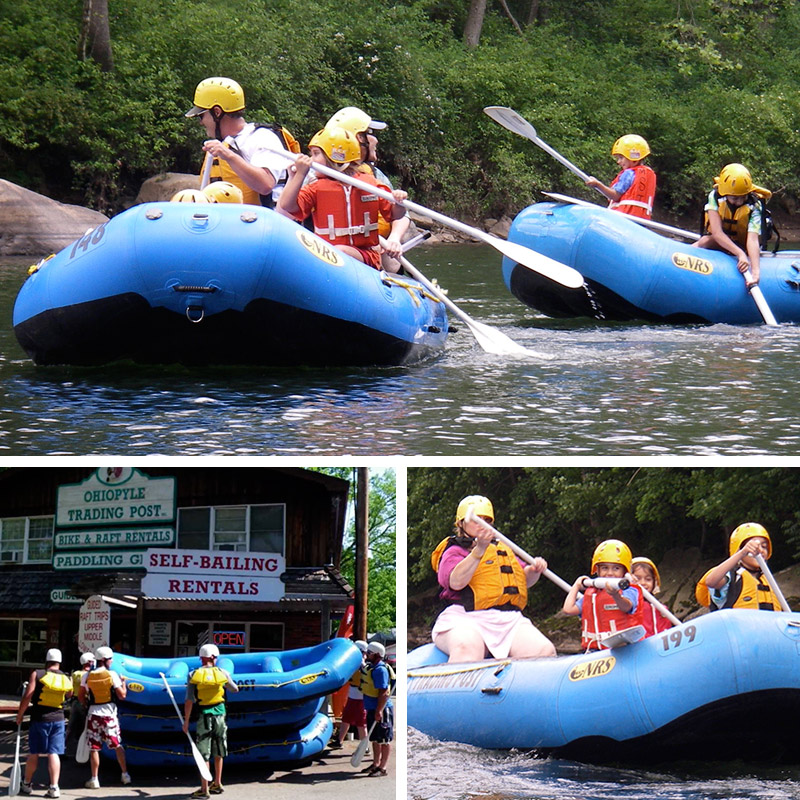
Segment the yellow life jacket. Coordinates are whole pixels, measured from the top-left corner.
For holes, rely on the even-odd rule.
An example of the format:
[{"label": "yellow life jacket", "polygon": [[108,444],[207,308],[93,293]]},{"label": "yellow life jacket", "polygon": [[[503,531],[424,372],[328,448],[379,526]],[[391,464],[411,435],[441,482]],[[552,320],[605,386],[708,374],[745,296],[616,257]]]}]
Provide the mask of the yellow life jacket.
[{"label": "yellow life jacket", "polygon": [[349,679],[349,684],[357,689],[361,689],[362,677],[362,669],[358,668]]},{"label": "yellow life jacket", "polygon": [[[756,575],[742,566],[728,574],[731,579],[723,608],[745,608],[761,610],[780,611],[781,609],[779,601],[761,574]],[[696,586],[695,595],[699,603],[709,608],[712,612],[719,609],[711,600],[710,590],[705,581],[707,576],[711,571],[710,569],[701,579]]]},{"label": "yellow life jacket", "polygon": [[[467,586],[460,593],[461,603],[467,611],[496,608],[504,610],[523,610],[527,602],[527,581],[521,565],[509,548],[491,543],[488,547]],[[453,536],[439,543],[432,556],[432,566],[438,573],[438,567],[445,549],[456,544]]]},{"label": "yellow life jacket", "polygon": [[190,683],[195,686],[199,705],[203,707],[210,707],[221,703],[225,700],[224,687],[228,680],[227,674],[221,669],[215,666],[205,666],[194,670],[189,679]]},{"label": "yellow life jacket", "polygon": [[99,705],[114,702],[116,698],[113,688],[113,680],[110,672],[106,669],[91,671],[87,678],[86,687],[89,693],[90,704]]},{"label": "yellow life jacket", "polygon": [[71,676],[74,697],[77,697],[81,685],[81,681],[84,673],[84,669],[74,670]]},{"label": "yellow life jacket", "polygon": [[59,708],[63,705],[66,694],[72,690],[73,686],[70,677],[59,671],[45,670],[43,675],[38,680],[37,691],[38,697],[34,697],[34,704],[41,706],[45,706],[55,708]]},{"label": "yellow life jacket", "polygon": [[[373,697],[378,697],[380,692],[386,689],[380,690],[375,687],[372,674],[373,670],[373,665],[367,663],[361,670],[362,675],[361,688],[362,693],[366,696]],[[391,665],[385,661],[378,662],[387,668],[389,680],[389,691],[390,693],[396,682],[396,675]]]},{"label": "yellow life jacket", "polygon": [[[226,160],[221,158],[212,160],[210,175],[210,181],[226,181],[235,185],[240,188],[243,194],[243,202],[247,204],[261,205],[261,198],[259,194],[245,183],[233,169]],[[204,159],[202,175],[207,164]],[[210,153],[206,153],[205,159],[211,158]],[[225,143],[226,148],[231,146],[227,143]]]}]

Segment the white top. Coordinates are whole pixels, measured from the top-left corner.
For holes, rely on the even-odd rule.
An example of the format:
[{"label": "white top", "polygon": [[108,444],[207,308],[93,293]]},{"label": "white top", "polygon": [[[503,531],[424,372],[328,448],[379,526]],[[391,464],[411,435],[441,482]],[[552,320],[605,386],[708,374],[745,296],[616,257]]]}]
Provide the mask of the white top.
[{"label": "white top", "polygon": [[284,186],[277,183],[283,176],[290,161],[270,151],[269,148],[284,149],[283,144],[277,135],[271,130],[267,128],[257,128],[255,123],[246,123],[243,129],[235,136],[229,136],[224,139],[225,143],[235,145],[244,159],[254,166],[267,169],[273,176],[275,181],[275,186],[272,192],[272,198],[276,203]]}]

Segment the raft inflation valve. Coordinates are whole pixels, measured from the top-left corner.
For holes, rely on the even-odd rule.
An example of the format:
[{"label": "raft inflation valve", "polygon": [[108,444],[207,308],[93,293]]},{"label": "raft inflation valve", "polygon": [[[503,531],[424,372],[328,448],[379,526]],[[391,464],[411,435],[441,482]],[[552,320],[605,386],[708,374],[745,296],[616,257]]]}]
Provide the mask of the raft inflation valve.
[{"label": "raft inflation valve", "polygon": [[155,220],[159,219],[163,216],[163,212],[158,209],[151,209],[146,212],[145,217],[149,220]]},{"label": "raft inflation valve", "polygon": [[240,215],[241,220],[246,223],[250,223],[255,222],[258,218],[257,212],[245,212]]}]

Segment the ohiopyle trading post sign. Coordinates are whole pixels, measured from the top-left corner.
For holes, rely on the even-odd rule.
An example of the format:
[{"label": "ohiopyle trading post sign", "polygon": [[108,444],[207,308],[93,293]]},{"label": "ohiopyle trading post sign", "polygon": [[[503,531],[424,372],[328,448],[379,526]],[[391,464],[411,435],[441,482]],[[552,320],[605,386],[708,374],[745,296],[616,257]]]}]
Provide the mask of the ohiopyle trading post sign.
[{"label": "ohiopyle trading post sign", "polygon": [[128,468],[100,468],[82,483],[65,485],[58,488],[55,528],[55,549],[53,564],[55,569],[100,569],[111,570],[144,568],[144,555],[147,547],[172,545],[175,541],[174,525],[164,525],[174,521],[176,512],[176,482],[174,477],[152,478],[136,469]]}]

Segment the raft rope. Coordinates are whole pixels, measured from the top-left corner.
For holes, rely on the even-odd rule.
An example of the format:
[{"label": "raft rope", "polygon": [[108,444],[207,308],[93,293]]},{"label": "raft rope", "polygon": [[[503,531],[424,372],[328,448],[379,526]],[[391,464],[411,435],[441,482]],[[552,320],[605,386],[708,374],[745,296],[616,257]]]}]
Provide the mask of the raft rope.
[{"label": "raft rope", "polygon": [[[447,676],[460,674],[464,674],[480,670],[493,669],[504,669],[513,662],[510,660],[497,660],[482,664],[477,664],[460,667],[452,667],[442,671],[424,671],[426,672],[412,670],[407,672],[407,677],[418,677]],[[423,669],[430,670],[434,668],[430,666]]]},{"label": "raft rope", "polygon": [[442,301],[419,284],[412,284],[402,279],[397,277],[393,274],[383,272],[381,278],[384,283],[393,284],[408,291],[416,307],[420,306],[421,302],[417,294],[438,303]]},{"label": "raft rope", "polygon": [[[281,688],[298,682],[305,683],[310,683],[320,677],[324,677],[330,674],[328,670],[321,670],[321,671],[304,675],[300,677],[281,682],[265,684],[246,684],[246,688]],[[162,681],[142,676],[135,678],[129,678],[131,682],[143,684],[147,683],[152,684],[156,684],[163,687]],[[176,676],[166,676],[170,678]],[[235,676],[231,676],[235,680]]]}]

